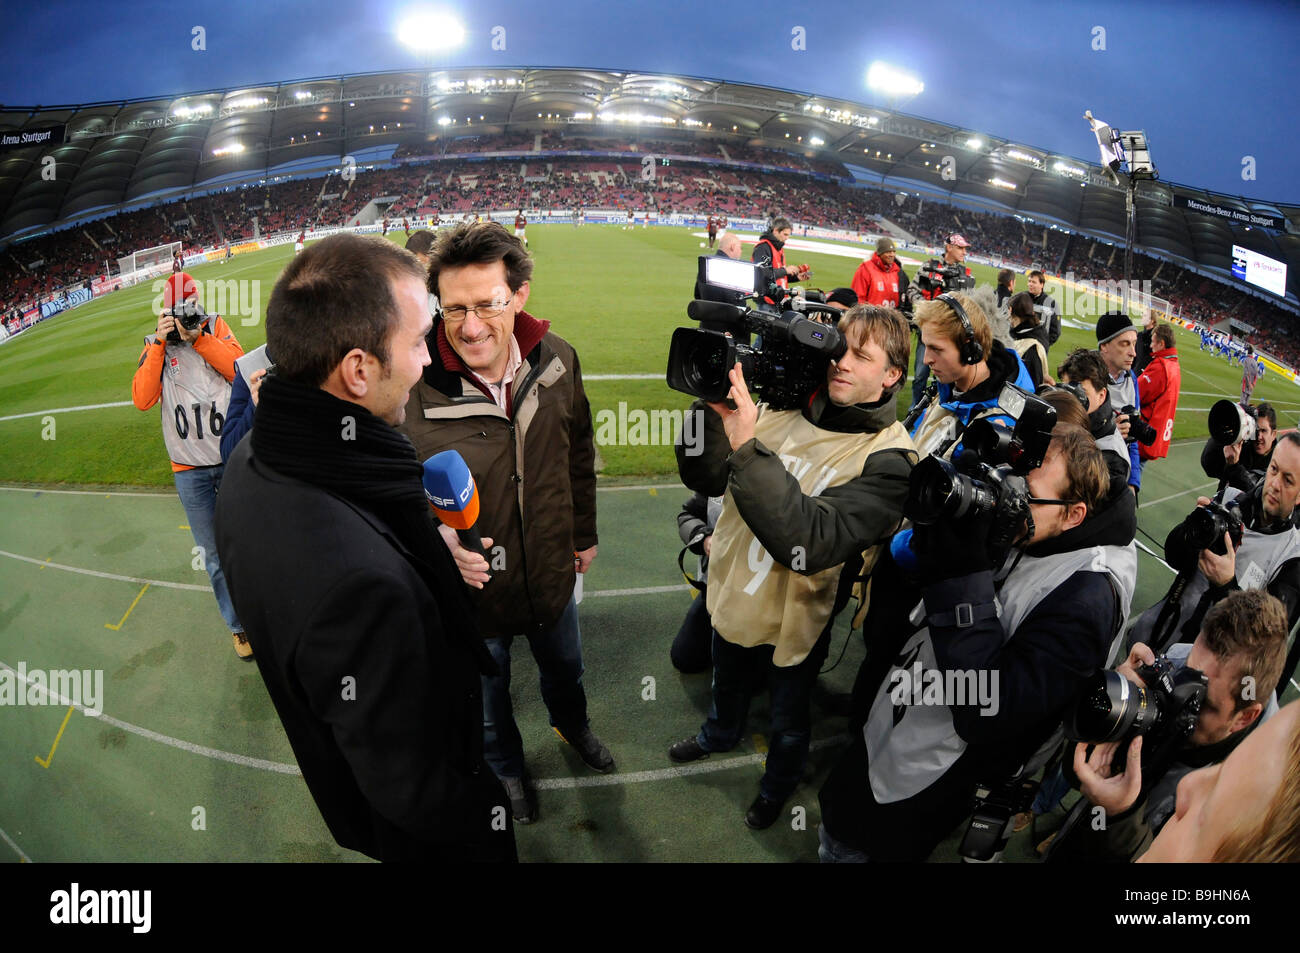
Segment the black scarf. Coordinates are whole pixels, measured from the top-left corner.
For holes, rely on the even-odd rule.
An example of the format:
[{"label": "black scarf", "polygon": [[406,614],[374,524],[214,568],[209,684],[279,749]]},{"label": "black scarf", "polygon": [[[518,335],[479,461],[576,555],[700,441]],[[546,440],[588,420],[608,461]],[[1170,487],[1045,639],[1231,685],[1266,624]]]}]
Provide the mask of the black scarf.
[{"label": "black scarf", "polygon": [[279,473],[326,490],[378,518],[414,557],[411,561],[428,586],[442,612],[448,639],[467,636],[475,657],[495,669],[477,636],[473,611],[457,567],[438,532],[422,484],[423,469],[408,438],[358,404],[338,398],[318,388],[306,387],[273,375],[262,384],[255,422],[250,439],[254,458]]}]

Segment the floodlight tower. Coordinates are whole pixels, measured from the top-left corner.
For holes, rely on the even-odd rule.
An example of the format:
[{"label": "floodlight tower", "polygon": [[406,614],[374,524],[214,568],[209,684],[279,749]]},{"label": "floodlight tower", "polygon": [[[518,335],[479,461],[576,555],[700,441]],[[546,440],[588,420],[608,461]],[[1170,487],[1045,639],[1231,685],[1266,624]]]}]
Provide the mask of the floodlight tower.
[{"label": "floodlight tower", "polygon": [[1085,111],[1084,117],[1097,140],[1101,162],[1114,182],[1118,185],[1118,173],[1125,164],[1128,183],[1126,194],[1126,232],[1122,299],[1124,310],[1128,312],[1132,269],[1133,246],[1136,234],[1136,207],[1135,198],[1138,181],[1145,179],[1156,180],[1159,174],[1152,161],[1145,132],[1141,130],[1116,131],[1107,124],[1093,117],[1090,111]]}]

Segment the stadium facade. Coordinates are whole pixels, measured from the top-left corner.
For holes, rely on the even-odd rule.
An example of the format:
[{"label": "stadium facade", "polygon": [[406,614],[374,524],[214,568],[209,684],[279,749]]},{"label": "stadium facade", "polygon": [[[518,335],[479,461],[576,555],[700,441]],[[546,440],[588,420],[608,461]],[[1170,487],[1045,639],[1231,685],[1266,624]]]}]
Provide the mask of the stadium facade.
[{"label": "stadium facade", "polygon": [[[953,206],[1008,214],[1119,245],[1125,235],[1125,180],[1113,181],[1101,166],[994,136],[881,108],[807,93],[694,77],[578,69],[470,68],[360,74],[187,94],[182,96],[52,107],[0,108],[0,139],[15,142],[0,152],[0,246],[94,219],[238,185],[336,172],[345,161],[366,167],[388,166],[399,149],[409,157],[436,157],[450,142],[468,135],[537,135],[548,132],[594,139],[610,136],[671,142],[700,137],[745,147],[782,150],[834,168],[841,183],[915,194]],[[1266,298],[1294,311],[1300,289],[1300,207],[1256,201],[1159,181],[1142,181],[1137,188],[1137,250],[1239,287],[1232,277],[1232,246],[1236,244],[1289,265],[1286,299]],[[507,155],[540,157],[533,144],[524,143]]]}]

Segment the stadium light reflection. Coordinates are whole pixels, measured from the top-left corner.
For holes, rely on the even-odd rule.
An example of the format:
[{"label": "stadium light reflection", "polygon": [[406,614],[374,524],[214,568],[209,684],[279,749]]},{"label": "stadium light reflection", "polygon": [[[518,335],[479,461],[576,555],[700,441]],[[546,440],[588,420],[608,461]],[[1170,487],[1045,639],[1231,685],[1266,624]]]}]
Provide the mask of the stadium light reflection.
[{"label": "stadium light reflection", "polygon": [[875,61],[869,67],[866,78],[867,85],[872,89],[888,96],[917,96],[924,90],[924,85],[919,78],[915,76],[881,61]]},{"label": "stadium light reflection", "polygon": [[400,42],[407,47],[420,52],[448,49],[460,46],[464,42],[465,30],[459,20],[445,12],[421,12],[409,15],[398,25],[397,36]]}]

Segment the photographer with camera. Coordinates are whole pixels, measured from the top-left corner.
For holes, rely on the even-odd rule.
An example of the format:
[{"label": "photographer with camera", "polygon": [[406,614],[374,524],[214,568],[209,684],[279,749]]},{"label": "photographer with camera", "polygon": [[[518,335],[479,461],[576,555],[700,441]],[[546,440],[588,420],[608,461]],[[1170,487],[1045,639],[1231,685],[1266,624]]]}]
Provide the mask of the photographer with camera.
[{"label": "photographer with camera", "polygon": [[1151,331],[1151,344],[1153,351],[1137,382],[1137,388],[1142,396],[1142,419],[1156,436],[1150,444],[1139,442],[1139,455],[1142,462],[1167,457],[1181,385],[1181,370],[1172,327],[1168,324],[1157,324]]},{"label": "photographer with camera", "polygon": [[[1300,502],[1300,434],[1288,432],[1280,437],[1264,479],[1245,494],[1228,487],[1219,502],[1199,498],[1197,509],[1170,532],[1165,544],[1165,560],[1179,574],[1166,597],[1140,615],[1129,636],[1130,644],[1141,641],[1159,653],[1172,643],[1194,641],[1208,610],[1235,590],[1266,590],[1285,606],[1289,630],[1300,617],[1300,530],[1296,526],[1296,509]],[[1283,676],[1288,679],[1295,665],[1292,657]]]},{"label": "photographer with camera", "polygon": [[1034,383],[1019,356],[994,337],[989,317],[996,314],[991,290],[986,286],[975,294],[957,293],[919,304],[914,322],[919,331],[927,368],[932,370],[937,381],[924,391],[908,415],[913,440],[920,455],[952,456],[966,427],[977,418],[990,417],[1012,423],[1014,418],[999,407],[998,400],[1006,384],[1013,384],[1033,393]]},{"label": "photographer with camera", "polygon": [[188,273],[178,272],[164,283],[161,308],[154,335],[147,336],[132,383],[132,401],[139,410],[147,410],[159,401],[164,441],[172,466],[174,481],[195,543],[203,559],[222,616],[231,634],[237,656],[251,661],[252,651],[233,605],[219,559],[214,532],[216,498],[224,470],[219,444],[230,400],[236,360],[244,351],[221,316],[205,314],[198,300],[198,285]]},{"label": "photographer with camera", "polygon": [[1262,403],[1246,412],[1254,421],[1254,435],[1249,435],[1249,428],[1237,427],[1232,439],[1224,443],[1212,436],[1207,440],[1201,455],[1201,466],[1206,475],[1219,480],[1218,493],[1227,485],[1244,491],[1255,485],[1268,466],[1274,450],[1277,433],[1277,418],[1275,409],[1269,403]]},{"label": "photographer with camera", "polygon": [[1110,401],[1117,414],[1116,423],[1128,447],[1130,470],[1128,482],[1135,495],[1140,491],[1141,465],[1138,443],[1153,444],[1157,436],[1139,415],[1141,399],[1137,378],[1131,369],[1135,354],[1137,332],[1127,314],[1120,311],[1106,312],[1099,318],[1096,328],[1098,351],[1107,369]]},{"label": "photographer with camera", "polygon": [[[917,273],[916,281],[905,290],[913,308],[903,310],[913,310],[920,301],[932,300],[947,292],[968,291],[974,288],[975,282],[970,269],[963,264],[969,244],[962,235],[954,233],[946,237],[943,259],[930,259]],[[919,402],[925,389],[930,370],[925,360],[925,345],[919,335],[914,363],[914,376],[912,389],[913,405]]]},{"label": "photographer with camera", "polygon": [[[1054,862],[1128,862],[1141,854],[1174,811],[1176,791],[1182,778],[1197,768],[1219,764],[1265,719],[1276,712],[1274,697],[1285,655],[1288,630],[1285,610],[1275,598],[1261,591],[1238,591],[1209,610],[1194,644],[1173,646],[1167,655],[1173,685],[1193,684],[1192,673],[1204,674],[1204,686],[1182,696],[1196,698],[1184,717],[1176,717],[1182,698],[1164,694],[1161,679],[1146,680],[1158,658],[1148,645],[1137,643],[1115,673],[1129,684],[1127,693],[1117,678],[1108,679],[1105,690],[1118,689],[1119,698],[1086,695],[1087,703],[1098,703],[1113,716],[1072,747],[1073,768],[1084,798],[1075,805],[1055,841],[1048,859]],[[1156,722],[1140,718],[1136,709],[1144,702],[1160,714]],[[1079,713],[1075,727],[1091,728],[1095,712]],[[1093,823],[1096,806],[1105,810],[1105,824]]]},{"label": "photographer with camera", "polygon": [[1011,324],[1012,346],[1025,365],[1036,389],[1042,386],[1044,382],[1052,383],[1047,370],[1047,351],[1045,331],[1039,323],[1039,317],[1033,305],[1031,296],[1026,292],[1021,292],[1009,298],[1007,311]]},{"label": "photographer with camera", "polygon": [[671,746],[668,757],[681,764],[734,748],[742,740],[751,697],[765,685],[772,694],[767,766],[745,820],[752,829],[769,828],[804,775],[811,734],[810,694],[828,649],[834,616],[848,601],[850,589],[871,571],[879,544],[897,530],[915,454],[904,427],[897,421],[896,396],[907,367],[909,336],[906,320],[896,310],[860,305],[845,311],[835,328],[816,331],[842,336],[844,348],[788,410],[753,401],[739,362],[729,374],[731,406],[720,400],[694,402],[689,415],[703,426],[702,452],[693,454],[682,440],[675,449],[683,483],[705,496],[725,495],[710,547],[708,606],[713,625],[712,708],[700,732]]},{"label": "photographer with camera", "polygon": [[[782,289],[788,289],[790,282],[797,282],[808,278],[811,274],[810,265],[804,264],[786,268],[784,247],[792,232],[792,223],[784,217],[778,217],[773,220],[771,229],[763,234],[756,243],[751,255],[751,261],[765,268],[772,269],[772,280]],[[765,307],[770,310],[779,310],[780,302],[765,294],[761,299],[760,307]]]},{"label": "photographer with camera", "polygon": [[[1056,414],[1029,394],[1018,425],[1014,466],[980,463],[982,478],[951,474],[952,465],[932,457],[914,469],[906,512],[917,522],[911,545],[920,563],[921,601],[917,604],[904,587],[877,585],[863,630],[874,643],[855,683],[850,745],[821,790],[823,861],[921,861],[969,815],[975,787],[1018,775],[1051,737],[1088,676],[1105,664],[1136,585],[1136,549],[1111,521],[1097,519],[1109,478],[1093,439],[1078,427],[1053,423]],[[1030,435],[1019,434],[1028,418],[1037,421]]]},{"label": "photographer with camera", "polygon": [[[1127,483],[1130,466],[1128,449],[1117,428],[1115,412],[1109,401],[1108,372],[1098,352],[1080,348],[1072,351],[1058,368],[1059,386],[1066,388],[1080,398],[1087,416],[1087,427],[1103,454],[1112,481],[1108,500],[1113,503],[1120,493],[1127,493]],[[1136,505],[1131,508],[1136,513]]]}]

